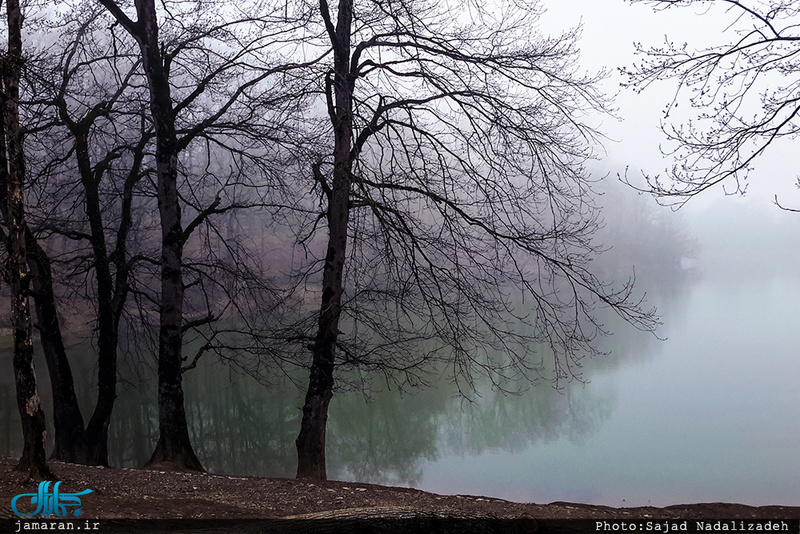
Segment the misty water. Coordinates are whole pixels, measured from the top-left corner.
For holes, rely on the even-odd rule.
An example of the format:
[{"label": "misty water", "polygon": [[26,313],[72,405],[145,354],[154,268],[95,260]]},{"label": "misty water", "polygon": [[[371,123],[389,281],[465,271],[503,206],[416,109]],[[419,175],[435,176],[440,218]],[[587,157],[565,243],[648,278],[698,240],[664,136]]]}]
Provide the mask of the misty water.
[{"label": "misty water", "polygon": [[[743,233],[748,224],[735,217],[727,222],[715,217],[700,240],[705,253],[682,280],[642,280],[665,323],[660,333],[667,341],[612,323],[615,334],[606,342],[612,354],[585,361],[583,382],[564,383],[558,392],[545,382],[521,396],[506,396],[479,387],[479,395],[466,402],[443,377],[436,387],[400,394],[374,382],[368,392],[340,392],[332,402],[328,438],[329,474],[332,478],[410,486],[441,493],[480,494],[527,502],[573,501],[618,506],[658,505],[711,501],[795,505],[800,504],[800,403],[797,313],[800,300],[800,278],[785,250],[774,244],[754,254],[744,245],[764,243],[764,236],[739,236],[739,248],[727,248],[726,238],[738,223]],[[209,362],[186,376],[187,407],[196,451],[209,472],[291,477],[296,466],[294,446],[303,394],[290,381],[267,387],[218,363]],[[110,432],[110,461],[114,466],[139,466],[147,460],[158,434],[152,364],[127,364]],[[2,383],[0,390],[0,455],[17,455],[21,447],[19,421],[14,403],[11,363],[6,350],[0,359]],[[92,402],[93,365],[85,346],[71,349],[84,410],[87,414]],[[45,398],[48,387],[42,361],[37,362]]]},{"label": "misty water", "polygon": [[573,392],[579,410],[594,410],[593,425],[581,425],[577,419],[567,424],[569,430],[545,440],[533,438],[516,449],[487,449],[474,454],[448,454],[423,464],[421,486],[440,493],[470,490],[519,500],[542,502],[562,500],[622,506],[718,501],[758,504],[800,504],[800,427],[797,414],[799,403],[796,312],[800,296],[800,282],[795,278],[780,278],[736,285],[708,280],[693,286],[669,327],[669,341],[612,370],[594,373],[590,384]]}]

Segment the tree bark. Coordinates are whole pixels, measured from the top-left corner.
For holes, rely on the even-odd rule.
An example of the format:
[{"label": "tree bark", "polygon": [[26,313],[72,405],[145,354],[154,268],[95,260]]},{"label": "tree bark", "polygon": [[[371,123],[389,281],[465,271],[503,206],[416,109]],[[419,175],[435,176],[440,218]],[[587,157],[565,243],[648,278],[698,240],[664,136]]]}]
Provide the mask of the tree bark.
[{"label": "tree bark", "polygon": [[352,176],[352,163],[351,150],[353,126],[353,94],[354,80],[350,72],[350,41],[353,10],[353,0],[341,0],[339,4],[337,26],[333,28],[326,0],[320,0],[320,7],[334,50],[334,75],[335,109],[329,111],[334,123],[334,174],[328,202],[327,216],[329,237],[323,271],[322,296],[316,337],[313,345],[309,384],[303,410],[300,432],[296,441],[298,456],[297,478],[327,479],[325,444],[327,414],[334,387],[335,352],[342,303],[344,262],[347,248],[347,233],[349,218],[349,205]]},{"label": "tree bark", "polygon": [[11,291],[14,350],[13,364],[17,394],[17,403],[22,422],[24,441],[23,455],[15,469],[27,473],[29,478],[47,478],[52,476],[46,462],[45,416],[41,406],[33,360],[32,327],[29,305],[29,288],[30,276],[27,265],[23,190],[24,186],[25,166],[23,147],[23,137],[19,121],[19,85],[22,63],[22,46],[21,31],[23,19],[19,0],[7,0],[8,52],[3,70],[3,84],[4,142],[7,146],[7,170],[6,175],[8,210],[8,269]]},{"label": "tree bark", "polygon": [[110,267],[103,225],[98,180],[92,171],[87,138],[88,126],[82,131],[78,131],[74,141],[79,170],[85,194],[85,209],[89,220],[97,288],[98,354],[98,396],[94,411],[86,429],[86,461],[91,465],[108,465],[107,435],[116,395],[117,369],[117,344],[118,340],[116,315],[113,304],[114,296],[114,282]]},{"label": "tree bark", "polygon": [[162,235],[161,262],[161,287],[158,374],[159,438],[152,456],[145,466],[204,471],[191,445],[185,411],[182,383],[182,320],[184,291],[181,268],[185,238],[181,223],[181,212],[177,186],[179,149],[175,125],[175,120],[168,76],[159,42],[157,14],[154,0],[135,0],[137,21],[132,21],[113,0],[99,1],[137,41],[141,50],[144,73],[147,79],[150,96],[150,109],[156,136],[156,160],[158,205]]},{"label": "tree bark", "polygon": [[61,333],[54,294],[50,260],[31,231],[26,227],[27,262],[30,270],[36,314],[41,342],[50,379],[53,398],[54,446],[51,458],[62,461],[74,463],[87,463],[84,423],[75,392],[74,382]]},{"label": "tree bark", "polygon": [[[39,335],[51,383],[53,399],[53,411],[55,435],[54,440],[54,448],[51,457],[58,460],[76,463],[85,463],[86,452],[85,447],[84,423],[77,400],[71,371],[61,333],[54,293],[50,260],[30,229],[26,224],[25,229],[26,252]],[[3,170],[0,186],[0,213],[6,225],[9,226],[7,169],[8,162],[4,144],[0,144],[0,166]]]}]

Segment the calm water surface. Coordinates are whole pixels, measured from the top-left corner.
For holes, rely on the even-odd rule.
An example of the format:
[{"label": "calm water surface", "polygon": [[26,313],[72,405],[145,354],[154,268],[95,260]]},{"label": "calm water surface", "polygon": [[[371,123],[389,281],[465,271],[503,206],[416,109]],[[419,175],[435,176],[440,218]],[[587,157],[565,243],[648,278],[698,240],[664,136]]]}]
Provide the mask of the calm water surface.
[{"label": "calm water surface", "polygon": [[800,300],[800,283],[797,278],[781,277],[757,284],[705,281],[693,286],[682,309],[668,317],[668,340],[653,347],[652,354],[609,371],[596,372],[580,394],[612,400],[607,420],[576,440],[563,437],[547,443],[534,443],[515,453],[492,449],[476,455],[447,455],[425,463],[420,487],[433,491],[484,493],[524,501],[544,502],[567,500],[619,506],[666,505],[684,502],[724,501],[751,504],[800,505],[800,387],[800,351],[797,344],[797,313]]},{"label": "calm water surface", "polygon": [[[404,485],[442,493],[482,494],[529,502],[576,501],[617,506],[664,505],[695,502],[724,501],[751,504],[800,505],[800,387],[800,352],[797,347],[797,313],[800,300],[800,278],[776,276],[760,283],[710,279],[688,284],[664,306],[667,342],[624,330],[613,337],[614,355],[586,362],[587,385],[574,382],[559,393],[545,384],[520,397],[507,397],[486,391],[473,403],[463,402],[446,386],[405,395],[377,390],[368,397],[355,393],[339,394],[332,403],[328,437],[329,473],[334,478]],[[302,393],[296,390],[268,388],[216,366],[190,373],[186,380],[187,404],[197,454],[211,472],[291,477],[295,470],[294,439],[298,430]],[[154,385],[131,382],[121,393],[110,434],[112,465],[136,466],[146,461],[157,436]],[[0,400],[0,454],[18,454],[21,446],[11,383],[5,379]],[[92,367],[84,366],[79,383],[87,411],[91,401]],[[10,378],[10,360],[5,356],[0,364],[9,368],[0,374]]]}]

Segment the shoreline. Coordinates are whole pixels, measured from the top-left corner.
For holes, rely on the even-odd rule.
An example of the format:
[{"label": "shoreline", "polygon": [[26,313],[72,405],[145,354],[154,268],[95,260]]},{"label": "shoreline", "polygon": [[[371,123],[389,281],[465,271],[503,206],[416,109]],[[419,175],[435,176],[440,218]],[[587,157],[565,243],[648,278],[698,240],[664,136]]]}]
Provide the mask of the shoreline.
[{"label": "shoreline", "polygon": [[[701,519],[720,520],[765,520],[800,519],[800,506],[751,506],[733,503],[678,504],[664,507],[640,507],[622,508],[578,503],[556,502],[545,504],[515,502],[477,495],[440,495],[414,489],[353,482],[243,477],[185,472],[93,467],[50,461],[50,468],[62,480],[61,491],[78,493],[86,489],[93,491],[82,497],[82,519],[117,520],[167,519],[178,520],[311,520],[368,518],[401,519],[435,517],[455,519],[517,519],[521,518],[582,520],[595,519],[674,521]],[[21,474],[11,471],[18,459],[0,456],[0,519],[5,521],[20,519],[11,511],[10,502],[15,495],[35,493],[39,482],[22,480]]]}]

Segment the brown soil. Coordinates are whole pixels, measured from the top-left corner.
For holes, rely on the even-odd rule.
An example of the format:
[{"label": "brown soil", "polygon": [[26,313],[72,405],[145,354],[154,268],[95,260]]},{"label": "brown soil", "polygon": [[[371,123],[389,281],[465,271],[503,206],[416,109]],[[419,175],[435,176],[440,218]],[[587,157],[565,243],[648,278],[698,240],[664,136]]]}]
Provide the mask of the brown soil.
[{"label": "brown soil", "polygon": [[[82,518],[107,519],[224,519],[353,517],[360,515],[393,517],[435,513],[455,517],[516,518],[530,516],[534,518],[629,519],[655,518],[664,519],[779,519],[800,518],[800,507],[776,506],[754,507],[736,504],[714,503],[680,505],[661,508],[650,507],[620,508],[559,502],[547,504],[519,503],[492,498],[466,495],[439,495],[412,489],[335,481],[317,482],[289,479],[274,479],[135,469],[97,468],[50,461],[50,467],[62,481],[61,492],[77,492],[89,488],[95,491],[82,498]],[[21,474],[12,471],[16,459],[0,457],[0,509],[0,519],[15,519],[9,504],[15,494],[36,492],[37,482],[22,480]]]}]

